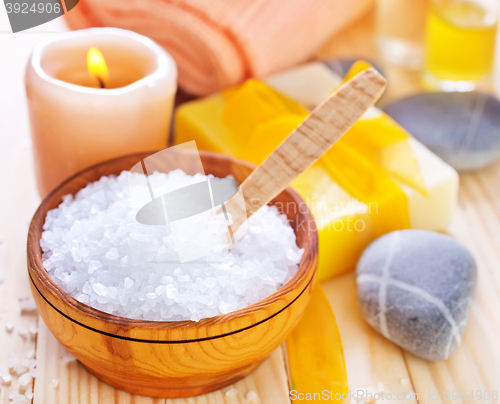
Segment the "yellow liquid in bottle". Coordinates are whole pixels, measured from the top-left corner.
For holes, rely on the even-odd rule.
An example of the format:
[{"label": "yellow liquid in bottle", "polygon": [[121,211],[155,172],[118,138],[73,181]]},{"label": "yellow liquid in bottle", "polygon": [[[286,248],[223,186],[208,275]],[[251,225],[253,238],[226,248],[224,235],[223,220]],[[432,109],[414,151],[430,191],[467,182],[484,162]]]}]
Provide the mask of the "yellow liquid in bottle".
[{"label": "yellow liquid in bottle", "polygon": [[488,78],[492,71],[497,27],[497,18],[495,14],[483,8],[479,5],[468,1],[453,1],[441,6],[435,5],[430,7],[427,22],[426,55],[426,63],[425,67],[428,74],[439,80],[479,82]]}]

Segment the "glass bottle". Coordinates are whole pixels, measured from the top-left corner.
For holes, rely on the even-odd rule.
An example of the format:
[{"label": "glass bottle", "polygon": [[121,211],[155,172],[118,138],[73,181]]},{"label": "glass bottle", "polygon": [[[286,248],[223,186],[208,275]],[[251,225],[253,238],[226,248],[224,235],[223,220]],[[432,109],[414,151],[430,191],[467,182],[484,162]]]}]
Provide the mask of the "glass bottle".
[{"label": "glass bottle", "polygon": [[479,87],[488,86],[491,80],[498,23],[498,0],[432,0],[429,9],[427,18],[426,49],[424,73],[424,80],[433,88],[443,91],[469,91]]},{"label": "glass bottle", "polygon": [[412,69],[418,69],[422,67],[426,12],[428,0],[378,0],[377,4],[376,19],[376,27],[377,45],[381,56],[389,62],[400,66]]}]

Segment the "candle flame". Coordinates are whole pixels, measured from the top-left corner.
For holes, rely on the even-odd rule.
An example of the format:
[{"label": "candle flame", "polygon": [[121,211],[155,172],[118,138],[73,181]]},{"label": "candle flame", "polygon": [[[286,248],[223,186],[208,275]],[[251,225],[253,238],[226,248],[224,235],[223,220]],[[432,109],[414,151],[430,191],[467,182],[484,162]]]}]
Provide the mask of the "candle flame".
[{"label": "candle flame", "polygon": [[102,88],[103,82],[108,76],[108,69],[105,61],[100,51],[97,48],[93,47],[88,50],[87,56],[87,63],[89,74],[94,77],[98,79]]}]

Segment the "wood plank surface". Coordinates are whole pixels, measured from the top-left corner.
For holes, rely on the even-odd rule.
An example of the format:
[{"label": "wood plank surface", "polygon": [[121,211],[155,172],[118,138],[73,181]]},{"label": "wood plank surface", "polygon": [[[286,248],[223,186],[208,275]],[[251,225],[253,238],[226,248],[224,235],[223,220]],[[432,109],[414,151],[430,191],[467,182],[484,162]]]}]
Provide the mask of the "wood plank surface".
[{"label": "wood plank surface", "polygon": [[[38,370],[34,385],[35,404],[98,403],[157,403],[182,404],[289,403],[283,350],[277,350],[255,373],[232,386],[238,391],[233,396],[230,388],[195,398],[172,400],[156,400],[127,394],[100,382],[69,356],[40,320],[37,340],[31,338],[23,339],[17,332],[17,327],[36,324],[37,318],[33,315],[21,315],[18,296],[23,291],[29,291],[26,268],[25,242],[29,221],[39,202],[35,185],[23,82],[24,67],[33,46],[52,32],[64,30],[63,21],[58,19],[25,33],[11,34],[2,3],[0,9],[0,186],[0,270],[6,277],[0,288],[0,367],[6,373],[9,352],[16,352],[21,359],[30,348],[36,347]],[[478,286],[463,342],[456,354],[446,361],[430,363],[406,353],[374,331],[362,318],[357,307],[354,274],[350,273],[325,283],[324,287],[337,318],[345,350],[346,363],[351,389],[383,390],[394,395],[411,393],[404,402],[429,404],[448,403],[496,403],[500,401],[491,399],[473,400],[445,400],[444,390],[500,390],[500,162],[484,170],[461,176],[459,203],[455,220],[448,232],[467,246],[477,259],[479,272]],[[350,28],[328,44],[317,54],[320,58],[356,56],[377,57],[369,38],[373,31],[373,14],[368,14],[359,25]],[[420,90],[419,74],[384,65],[390,82],[384,102]],[[18,387],[14,381],[10,386],[0,385],[0,403],[10,403],[8,395]],[[17,325],[11,334],[6,331],[4,323],[9,320]],[[246,400],[246,393],[255,391],[259,398],[255,401]],[[440,394],[439,400],[429,395],[437,390]],[[54,388],[53,379],[58,379],[59,385]]]}]

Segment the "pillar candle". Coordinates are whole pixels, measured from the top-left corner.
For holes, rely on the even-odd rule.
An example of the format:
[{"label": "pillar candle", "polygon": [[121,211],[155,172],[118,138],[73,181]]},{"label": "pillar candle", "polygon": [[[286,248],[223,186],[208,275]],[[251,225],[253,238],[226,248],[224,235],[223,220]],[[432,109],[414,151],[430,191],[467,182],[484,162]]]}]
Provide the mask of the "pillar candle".
[{"label": "pillar candle", "polygon": [[[28,63],[25,79],[34,151],[35,167],[39,192],[43,198],[61,182],[85,168],[122,155],[167,148],[169,130],[177,80],[176,64],[167,52],[151,40],[134,32],[113,28],[94,28],[61,34],[48,38],[37,45]],[[90,48],[98,48],[107,64],[108,73],[101,86],[100,79],[88,72],[87,55]]]}]

